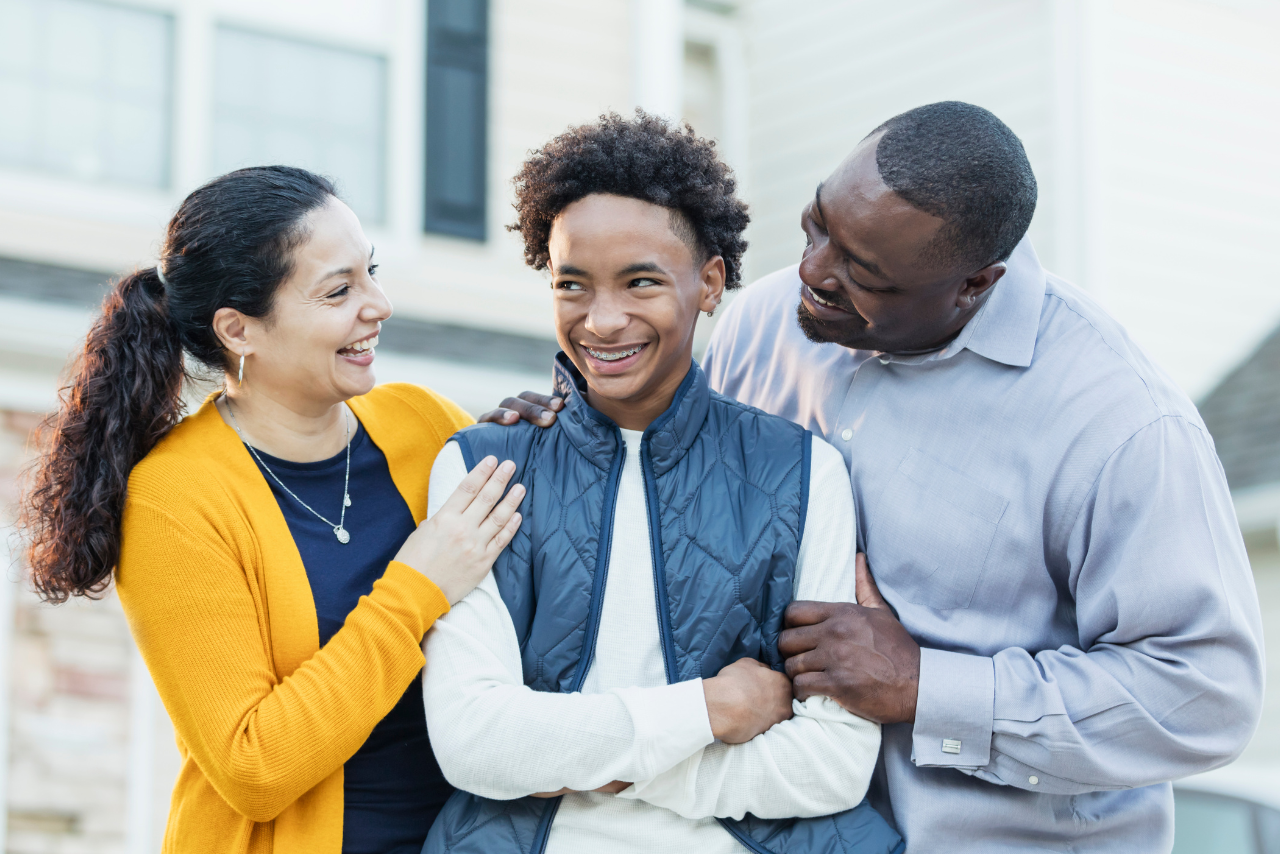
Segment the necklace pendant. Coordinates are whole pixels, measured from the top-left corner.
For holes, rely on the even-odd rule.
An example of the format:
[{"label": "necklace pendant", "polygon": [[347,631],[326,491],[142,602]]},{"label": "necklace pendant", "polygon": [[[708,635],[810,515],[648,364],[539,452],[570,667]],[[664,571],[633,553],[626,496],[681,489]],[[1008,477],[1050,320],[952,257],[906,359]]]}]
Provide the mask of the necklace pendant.
[{"label": "necklace pendant", "polygon": [[343,526],[336,526],[334,530],[335,535],[339,542],[346,545],[350,539],[350,534]]},{"label": "necklace pendant", "polygon": [[344,507],[348,507],[352,506],[352,502],[349,494],[344,494]]}]

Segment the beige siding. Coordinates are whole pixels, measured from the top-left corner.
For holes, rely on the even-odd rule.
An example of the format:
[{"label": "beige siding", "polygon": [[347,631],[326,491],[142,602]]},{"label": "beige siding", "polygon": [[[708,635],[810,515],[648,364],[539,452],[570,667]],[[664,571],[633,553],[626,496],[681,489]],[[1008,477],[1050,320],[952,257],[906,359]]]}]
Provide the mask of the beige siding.
[{"label": "beige siding", "polygon": [[[1040,0],[901,0],[892,4],[862,0],[812,0],[801,5],[787,0],[757,0],[750,4],[745,20],[751,75],[751,195],[753,222],[749,273],[755,277],[798,260],[803,241],[798,225],[799,212],[816,187],[865,134],[887,118],[912,107],[941,100],[966,100],[993,110],[1021,136],[1042,185],[1042,198],[1051,190],[1049,172],[1052,115],[1053,67],[1050,5]],[[1041,205],[1032,232],[1043,255],[1051,255],[1049,208]]]},{"label": "beige siding", "polygon": [[1100,290],[1108,307],[1142,344],[1194,397],[1204,394],[1280,320],[1280,282],[1271,253],[1280,242],[1280,166],[1275,158],[1280,139],[1280,22],[1213,4],[1180,0],[1116,0],[1099,36],[1102,87],[1100,94],[1102,258],[1106,279]]}]

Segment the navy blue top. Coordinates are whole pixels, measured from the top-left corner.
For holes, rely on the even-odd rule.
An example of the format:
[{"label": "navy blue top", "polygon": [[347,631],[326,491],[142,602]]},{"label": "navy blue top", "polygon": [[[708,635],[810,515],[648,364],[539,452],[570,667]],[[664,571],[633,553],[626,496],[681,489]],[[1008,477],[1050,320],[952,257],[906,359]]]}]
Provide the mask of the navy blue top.
[{"label": "navy blue top", "polygon": [[[345,523],[351,539],[345,546],[338,541],[332,528],[306,510],[264,471],[303,560],[316,606],[321,646],[341,628],[347,616],[371,589],[415,527],[411,512],[392,480],[385,456],[357,423],[351,446],[350,497]],[[430,826],[453,789],[444,778],[432,752],[426,727],[420,673],[389,714],[376,725],[366,742],[345,764],[343,854],[419,854]],[[266,463],[296,495],[336,524],[340,516],[346,464],[346,449],[328,460],[306,463],[289,462],[258,452]]]}]

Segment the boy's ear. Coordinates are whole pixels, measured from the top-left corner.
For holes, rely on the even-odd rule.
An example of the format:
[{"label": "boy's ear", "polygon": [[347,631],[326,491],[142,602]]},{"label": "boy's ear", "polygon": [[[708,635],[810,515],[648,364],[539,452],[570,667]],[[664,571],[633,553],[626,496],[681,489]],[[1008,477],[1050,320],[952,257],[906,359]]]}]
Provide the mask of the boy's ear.
[{"label": "boy's ear", "polygon": [[698,310],[705,312],[713,312],[720,303],[723,298],[726,276],[726,270],[723,257],[716,255],[704,263],[700,271],[700,278],[703,294]]}]

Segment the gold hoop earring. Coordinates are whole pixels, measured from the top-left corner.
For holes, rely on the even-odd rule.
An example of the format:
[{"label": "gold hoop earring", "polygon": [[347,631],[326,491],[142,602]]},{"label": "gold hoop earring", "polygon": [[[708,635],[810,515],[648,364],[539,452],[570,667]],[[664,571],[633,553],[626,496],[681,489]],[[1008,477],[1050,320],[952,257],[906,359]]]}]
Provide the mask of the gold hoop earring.
[{"label": "gold hoop earring", "polygon": [[245,361],[245,355],[241,353],[239,363],[238,378],[237,382],[239,387],[243,386],[244,369]]}]

